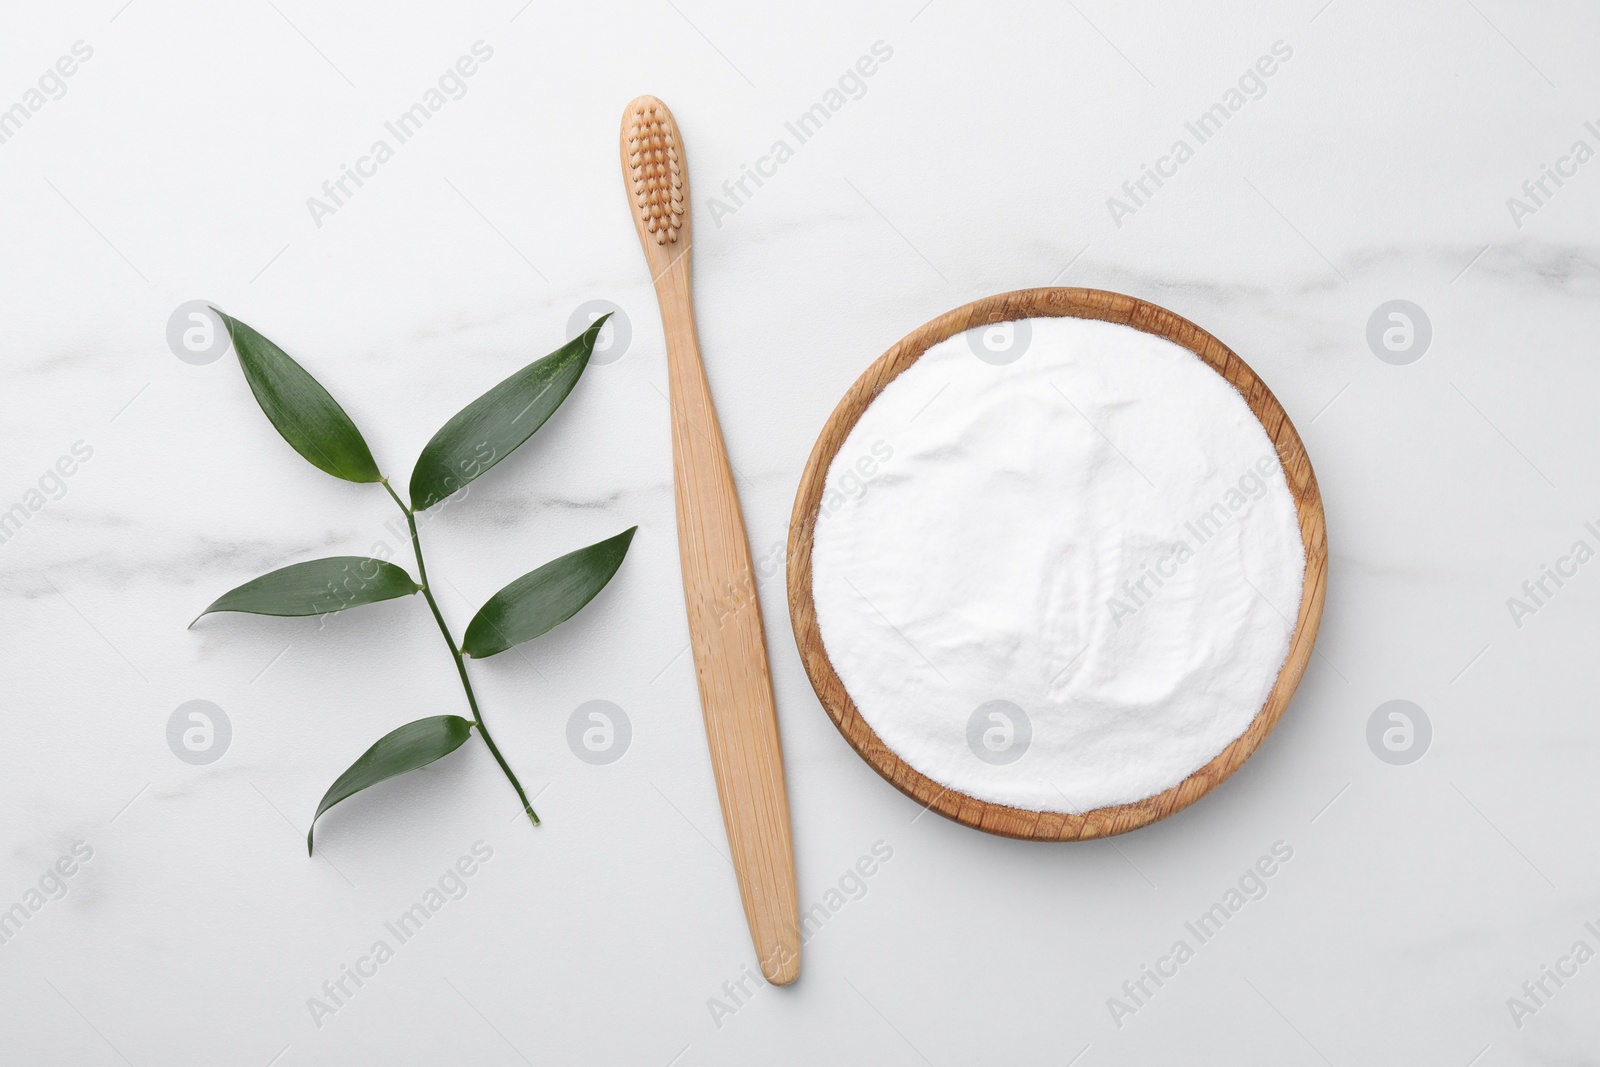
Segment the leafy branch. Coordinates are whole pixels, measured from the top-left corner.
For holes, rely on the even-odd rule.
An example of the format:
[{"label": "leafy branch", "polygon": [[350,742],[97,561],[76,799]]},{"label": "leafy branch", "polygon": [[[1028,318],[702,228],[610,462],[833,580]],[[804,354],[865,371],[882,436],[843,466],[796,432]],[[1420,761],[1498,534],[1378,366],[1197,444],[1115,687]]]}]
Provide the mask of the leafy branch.
[{"label": "leafy branch", "polygon": [[409,506],[384,477],[356,425],[322,385],[279,347],[248,325],[218,311],[228,330],[244,375],[260,407],[284,439],[306,460],[327,473],[354,483],[378,482],[404,514],[417,567],[416,581],[401,566],[371,557],[340,556],[302,562],[262,575],[222,595],[200,614],[225,611],[281,616],[316,616],[421,592],[451,654],[471,716],[439,715],[412,721],[381,737],[334,782],[320,802],[307,837],[308,855],[314,847],[314,824],[328,809],[374,784],[432,763],[462,746],[475,728],[514,790],[533,826],[540,823],[524,789],[485,724],[466,668],[465,657],[486,658],[539,636],[577,613],[604,588],[621,565],[637,527],[562,556],[511,582],[487,601],[470,622],[458,646],[432,593],[415,516],[460,491],[519,447],[549,419],[575,387],[590,358],[605,317],[554,352],[511,375],[452,417],[424,447],[411,474]]}]

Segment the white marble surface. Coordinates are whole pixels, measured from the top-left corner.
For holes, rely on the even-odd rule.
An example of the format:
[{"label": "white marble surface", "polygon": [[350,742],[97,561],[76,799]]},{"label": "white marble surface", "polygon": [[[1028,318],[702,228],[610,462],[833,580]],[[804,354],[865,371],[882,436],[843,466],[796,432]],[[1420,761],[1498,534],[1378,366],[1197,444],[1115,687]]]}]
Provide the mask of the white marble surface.
[{"label": "white marble surface", "polygon": [[[1506,602],[1600,519],[1595,491],[1600,162],[1588,161],[1519,220],[1506,200],[1600,127],[1595,9],[1574,3],[980,4],[949,0],[763,8],[698,0],[646,3],[401,5],[97,0],[0,12],[0,109],[17,102],[80,40],[93,55],[0,146],[4,509],[80,440],[93,454],[0,548],[6,727],[0,754],[0,909],[20,901],[77,841],[93,855],[0,949],[0,1062],[23,1064],[977,1063],[1578,1064],[1600,1046],[1600,962],[1589,962],[1517,1020],[1506,1002],[1581,939],[1600,949],[1600,863],[1593,842],[1597,562],[1583,566],[1518,627]],[[1043,847],[993,838],[919,812],[856,758],[819,709],[794,652],[780,577],[761,586],[786,744],[802,899],[819,902],[878,841],[893,857],[814,934],[796,987],[759,990],[730,1016],[707,1005],[751,965],[700,727],[676,565],[661,332],[616,169],[620,108],[645,90],[673,104],[692,159],[702,336],[758,557],[781,544],[799,471],[825,416],[867,362],[916,324],[978,295],[1054,282],[1129,291],[1195,319],[1249,359],[1301,427],[1322,483],[1333,555],[1319,654],[1277,733],[1225,788],[1179,816],[1115,841]],[[385,468],[401,476],[435,426],[480,389],[561,341],[574,308],[595,297],[623,306],[634,336],[622,359],[592,369],[557,421],[425,532],[451,623],[528,566],[636,522],[642,527],[622,574],[587,613],[516,655],[473,665],[489,719],[547,819],[533,832],[480,745],[350,803],[327,820],[316,860],[300,847],[306,820],[332,777],[381,732],[412,717],[461,710],[455,677],[420,602],[402,601],[314,622],[221,617],[183,628],[218,591],[280,564],[394,541],[383,494],[327,478],[292,455],[255,409],[233,359],[188,365],[167,349],[164,323],[183,301],[215,300],[299,353],[355,416]],[[305,204],[480,39],[493,57],[320,228]],[[319,1027],[306,1005],[479,840],[494,850],[467,886]],[[709,199],[881,40],[893,55],[763,187],[714,224]],[[1293,57],[1119,227],[1105,204],[1281,40]],[[591,698],[615,701],[633,723],[632,747],[609,767],[580,763],[564,741],[568,715]],[[1368,749],[1367,719],[1391,698],[1425,708],[1434,738],[1420,762],[1390,766]],[[1390,366],[1367,347],[1367,318],[1392,298],[1425,308],[1434,339],[1419,362]],[[225,708],[234,736],[220,760],[194,767],[167,748],[168,716],[192,698]],[[1294,855],[1206,945],[1185,929],[1280,840]],[[1130,1016],[1113,1020],[1109,999],[1185,937],[1196,952]]]}]

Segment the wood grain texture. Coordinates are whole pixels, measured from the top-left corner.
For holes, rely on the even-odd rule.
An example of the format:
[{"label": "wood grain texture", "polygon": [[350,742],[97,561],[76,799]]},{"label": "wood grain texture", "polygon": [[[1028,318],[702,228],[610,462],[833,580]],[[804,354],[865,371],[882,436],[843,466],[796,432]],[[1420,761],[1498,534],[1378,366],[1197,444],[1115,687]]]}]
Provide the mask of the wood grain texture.
[{"label": "wood grain texture", "polygon": [[756,584],[741,509],[699,349],[693,307],[690,265],[691,233],[687,166],[675,120],[663,102],[645,95],[628,104],[622,122],[621,155],[633,216],[658,295],[667,347],[678,536],[691,641],[710,752],[733,863],[760,967],[769,983],[784,985],[798,977],[800,961],[799,911],[782,754]]},{"label": "wood grain texture", "polygon": [[[798,649],[819,700],[848,742],[876,771],[913,800],[959,823],[1003,836],[1039,840],[1082,840],[1123,833],[1159,820],[1195,802],[1226,779],[1253,754],[1281,717],[1309,663],[1325,597],[1327,553],[1325,517],[1315,475],[1299,435],[1273,394],[1242,359],[1204,330],[1170,311],[1130,296],[1092,289],[1046,288],[1000,294],[960,307],[923,325],[889,349],[854,384],[825,424],[802,476],[792,516],[788,549],[788,599]],[[1176,786],[1141,801],[1075,814],[1039,812],[983,801],[947,788],[920,774],[887,747],[860,715],[826,655],[818,627],[812,595],[812,546],[829,466],[860,417],[885,386],[934,345],[976,326],[1027,318],[1066,316],[1120,323],[1172,341],[1194,353],[1239,390],[1273,442],[1297,510],[1306,559],[1302,598],[1288,655],[1268,698],[1245,732],[1209,762]]]}]

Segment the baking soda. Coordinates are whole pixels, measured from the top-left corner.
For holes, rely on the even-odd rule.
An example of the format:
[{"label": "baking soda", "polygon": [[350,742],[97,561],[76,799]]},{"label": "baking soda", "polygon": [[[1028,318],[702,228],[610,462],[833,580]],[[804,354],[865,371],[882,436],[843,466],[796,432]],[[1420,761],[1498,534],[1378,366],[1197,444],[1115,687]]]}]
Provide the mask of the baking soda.
[{"label": "baking soda", "polygon": [[836,485],[857,457],[888,446],[894,457],[857,497],[819,517],[813,549],[813,592],[819,629],[828,656],[867,724],[908,764],[944,787],[983,800],[1031,810],[1078,813],[1153,796],[1181,782],[1243,733],[1263,705],[1287,654],[1300,604],[1305,560],[1295,506],[1271,442],[1239,392],[1192,353],[1172,342],[1117,324],[1075,318],[1038,318],[955,336],[931,348],[874,399],[838,452],[827,481]]}]

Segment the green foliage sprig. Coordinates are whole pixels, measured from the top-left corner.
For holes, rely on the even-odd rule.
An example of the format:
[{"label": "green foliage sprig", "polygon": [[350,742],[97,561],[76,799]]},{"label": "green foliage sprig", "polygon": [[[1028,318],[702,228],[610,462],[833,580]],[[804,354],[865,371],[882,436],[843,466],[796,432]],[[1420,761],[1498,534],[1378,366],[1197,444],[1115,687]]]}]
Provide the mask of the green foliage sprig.
[{"label": "green foliage sprig", "polygon": [[417,567],[417,580],[394,563],[369,557],[338,556],[299,563],[270,572],[225,593],[200,614],[229,611],[281,616],[316,616],[421,592],[449,649],[472,717],[437,715],[407,723],[380,738],[333,783],[319,804],[306,840],[311,854],[315,822],[329,809],[358,792],[384,780],[427,765],[461,747],[476,730],[516,792],[531,823],[540,823],[524,790],[484,724],[463,657],[486,658],[541,635],[572,616],[597,595],[619,569],[637,527],[558,558],[513,581],[488,600],[470,622],[459,647],[452,636],[430,587],[415,515],[449,498],[518,448],[549,419],[575,387],[590,358],[605,317],[554,352],[511,375],[452,417],[424,447],[411,475],[409,506],[394,492],[353,421],[322,385],[279,347],[250,326],[220,312],[247,381],[259,405],[283,438],[313,466],[349,482],[379,482],[405,515]]}]

